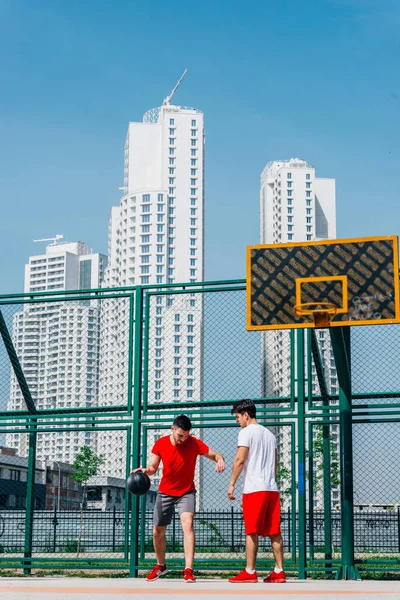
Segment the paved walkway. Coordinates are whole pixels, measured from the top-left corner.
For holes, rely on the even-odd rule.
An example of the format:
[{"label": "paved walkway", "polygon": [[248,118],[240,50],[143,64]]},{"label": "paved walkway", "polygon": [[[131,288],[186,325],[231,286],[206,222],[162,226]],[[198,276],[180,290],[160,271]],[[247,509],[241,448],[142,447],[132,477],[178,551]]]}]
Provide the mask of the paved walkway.
[{"label": "paved walkway", "polygon": [[92,600],[112,600],[115,596],[118,600],[131,599],[143,597],[147,600],[173,599],[188,596],[198,600],[205,596],[210,600],[246,597],[246,600],[258,600],[262,597],[279,600],[293,599],[316,600],[321,599],[328,600],[349,598],[356,600],[400,600],[400,582],[382,582],[372,581],[358,582],[309,580],[305,581],[294,580],[283,584],[263,584],[261,580],[258,584],[231,584],[225,580],[202,579],[193,584],[186,584],[180,580],[166,579],[150,583],[142,579],[95,579],[51,577],[45,578],[10,578],[0,578],[0,600]]}]

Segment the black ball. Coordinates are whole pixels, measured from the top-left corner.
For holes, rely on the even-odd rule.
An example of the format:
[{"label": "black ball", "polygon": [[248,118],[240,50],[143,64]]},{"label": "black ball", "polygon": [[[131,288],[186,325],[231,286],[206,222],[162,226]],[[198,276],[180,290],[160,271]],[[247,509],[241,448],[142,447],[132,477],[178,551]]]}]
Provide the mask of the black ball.
[{"label": "black ball", "polygon": [[151,483],[150,479],[147,474],[146,474],[141,471],[139,471],[130,474],[127,480],[127,486],[130,493],[134,495],[140,496],[144,494],[149,490]]}]

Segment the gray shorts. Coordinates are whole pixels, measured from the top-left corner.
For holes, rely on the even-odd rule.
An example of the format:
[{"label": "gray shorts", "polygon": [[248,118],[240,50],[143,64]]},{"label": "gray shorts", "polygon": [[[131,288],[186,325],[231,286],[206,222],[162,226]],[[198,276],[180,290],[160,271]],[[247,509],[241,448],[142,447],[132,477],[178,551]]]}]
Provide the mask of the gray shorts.
[{"label": "gray shorts", "polygon": [[159,526],[166,526],[171,523],[175,506],[177,507],[179,515],[186,512],[195,514],[195,507],[196,491],[192,491],[180,496],[172,496],[157,492],[157,495],[154,510],[154,525]]}]

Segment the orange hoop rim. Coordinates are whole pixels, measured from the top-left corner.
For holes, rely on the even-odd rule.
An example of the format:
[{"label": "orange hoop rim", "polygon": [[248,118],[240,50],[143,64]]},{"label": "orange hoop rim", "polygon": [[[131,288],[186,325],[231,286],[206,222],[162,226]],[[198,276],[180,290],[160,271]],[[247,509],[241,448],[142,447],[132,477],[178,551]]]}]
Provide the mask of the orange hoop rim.
[{"label": "orange hoop rim", "polygon": [[322,313],[328,315],[332,318],[336,315],[338,309],[334,304],[327,302],[314,302],[310,303],[302,303],[294,306],[294,311],[297,316],[311,316],[315,313]]}]

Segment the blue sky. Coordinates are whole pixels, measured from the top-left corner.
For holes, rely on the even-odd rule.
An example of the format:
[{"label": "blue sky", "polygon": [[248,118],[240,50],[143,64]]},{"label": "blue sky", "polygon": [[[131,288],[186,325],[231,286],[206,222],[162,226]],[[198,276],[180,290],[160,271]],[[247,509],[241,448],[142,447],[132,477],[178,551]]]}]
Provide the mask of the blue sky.
[{"label": "blue sky", "polygon": [[258,241],[259,197],[259,175],[267,161],[297,156],[313,163],[319,176],[337,178],[338,237],[395,234],[400,232],[398,192],[400,113],[400,5],[397,0],[324,0],[300,2],[292,0],[204,0],[200,2],[148,0],[68,0],[0,0],[0,179],[1,209],[0,232],[0,293],[19,292],[23,290],[23,268],[28,256],[44,248],[31,240],[64,232],[67,239],[84,241],[96,251],[107,252],[107,220],[111,206],[119,202],[118,186],[122,185],[124,141],[128,122],[141,120],[144,110],[161,104],[186,66],[190,70],[175,98],[177,102],[204,110],[206,130],[206,279],[245,277],[245,245]]}]

